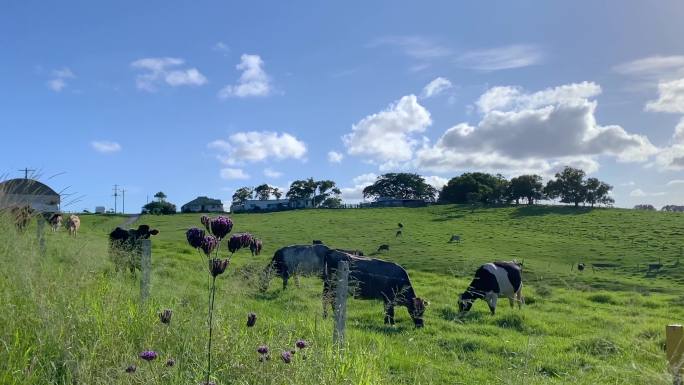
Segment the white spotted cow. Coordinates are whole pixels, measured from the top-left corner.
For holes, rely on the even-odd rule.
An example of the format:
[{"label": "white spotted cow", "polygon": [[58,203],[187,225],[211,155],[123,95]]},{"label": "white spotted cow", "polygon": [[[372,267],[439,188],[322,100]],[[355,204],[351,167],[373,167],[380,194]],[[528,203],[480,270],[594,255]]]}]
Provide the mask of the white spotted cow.
[{"label": "white spotted cow", "polygon": [[522,270],[520,264],[513,262],[503,262],[502,261],[485,264],[478,268],[476,272],[473,280],[467,289],[459,298],[459,311],[466,312],[470,310],[473,304],[476,299],[482,299],[487,302],[491,312],[494,316],[498,297],[507,297],[512,308],[516,301],[519,307],[524,303],[522,292]]}]

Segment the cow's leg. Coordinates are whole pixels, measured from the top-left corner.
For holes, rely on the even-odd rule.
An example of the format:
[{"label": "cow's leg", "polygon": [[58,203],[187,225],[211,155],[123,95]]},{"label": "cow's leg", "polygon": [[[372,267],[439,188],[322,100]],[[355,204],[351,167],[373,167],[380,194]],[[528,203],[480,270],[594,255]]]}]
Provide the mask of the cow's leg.
[{"label": "cow's leg", "polygon": [[489,293],[485,298],[489,306],[492,315],[496,315],[495,314],[496,305],[498,297],[497,294],[493,293]]},{"label": "cow's leg", "polygon": [[295,274],[294,276],[296,287],[299,288],[300,286],[299,274]]},{"label": "cow's leg", "polygon": [[515,297],[516,298],[518,297],[514,294],[513,296],[508,297],[510,306],[512,308],[514,308]]},{"label": "cow's leg", "polygon": [[322,296],[323,312],[323,318],[327,318],[328,312],[328,306],[329,304],[334,313],[334,307],[335,305],[333,296],[333,292],[331,284],[327,281],[324,281],[324,287]]},{"label": "cow's leg", "polygon": [[385,305],[385,319],[384,323],[387,324],[393,325],[395,324],[394,317],[394,306],[395,305],[390,302],[386,302]]},{"label": "cow's leg", "polygon": [[520,310],[523,303],[524,305],[524,298],[522,294],[522,287],[521,287],[516,294],[518,306],[518,307]]},{"label": "cow's leg", "polygon": [[289,275],[287,271],[286,271],[282,273],[283,285],[283,289],[284,291],[287,287],[288,282],[289,278]]}]

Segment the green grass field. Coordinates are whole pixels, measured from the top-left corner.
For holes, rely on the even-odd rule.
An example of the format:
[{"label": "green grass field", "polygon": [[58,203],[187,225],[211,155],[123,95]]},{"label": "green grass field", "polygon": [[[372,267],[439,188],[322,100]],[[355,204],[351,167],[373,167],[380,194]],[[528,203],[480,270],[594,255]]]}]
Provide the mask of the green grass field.
[{"label": "green grass field", "polygon": [[[435,206],[418,209],[310,210],[277,213],[232,215],[236,232],[249,231],[264,240],[264,252],[258,258],[243,250],[234,255],[227,273],[218,278],[214,343],[215,383],[224,384],[671,384],[663,351],[665,324],[684,321],[684,267],[678,262],[684,242],[684,215],[615,209],[576,209],[567,207],[471,208],[459,206]],[[185,229],[199,225],[199,215],[178,215],[166,217],[142,217],[138,222],[158,228],[161,233],[153,239],[152,297],[144,304],[140,304],[138,279],[115,271],[107,256],[107,233],[125,218],[106,216],[83,216],[81,233],[73,240],[65,232],[47,233],[47,256],[39,256],[34,227],[19,235],[7,221],[0,221],[0,384],[199,384],[205,369],[206,340],[207,276],[201,257],[185,243]],[[381,302],[349,300],[346,345],[340,352],[332,343],[332,319],[321,319],[320,279],[305,278],[283,292],[278,278],[263,295],[257,288],[258,275],[278,247],[294,244],[308,244],[318,238],[335,247],[362,249],[368,255],[381,244],[390,244],[390,250],[377,257],[401,263],[409,272],[418,295],[432,302],[425,315],[426,328],[416,330],[404,308],[397,309],[397,326],[384,326]],[[499,302],[496,316],[491,316],[485,302],[479,301],[467,316],[458,316],[456,298],[467,287],[477,266],[487,261],[515,259],[523,261],[526,303],[522,310],[510,309],[506,300]],[[300,337],[311,343],[287,365],[280,360],[280,352],[291,349]],[[137,358],[138,352],[148,349],[159,351],[161,358],[148,364]],[[159,323],[157,313],[166,307],[175,311],[170,326]],[[255,348],[266,343],[272,351],[272,360],[260,362]],[[255,328],[245,327],[247,312],[255,312],[259,317]],[[614,263],[616,268],[591,271],[591,263]],[[405,225],[403,237],[394,238],[397,221]],[[462,235],[461,244],[447,243],[452,233]],[[648,263],[663,263],[660,271],[647,272]],[[570,267],[582,261],[589,267],[582,273]],[[174,368],[163,367],[169,356],[177,360]],[[139,365],[136,374],[124,372],[129,364]]]}]

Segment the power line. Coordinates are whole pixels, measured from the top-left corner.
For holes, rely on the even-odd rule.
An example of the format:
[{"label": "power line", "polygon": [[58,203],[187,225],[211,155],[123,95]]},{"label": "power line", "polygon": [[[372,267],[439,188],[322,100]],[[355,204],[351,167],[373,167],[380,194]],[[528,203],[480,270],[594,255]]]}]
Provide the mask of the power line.
[{"label": "power line", "polygon": [[114,214],[118,213],[117,212],[117,199],[119,194],[118,193],[119,191],[118,186],[119,185],[115,184],[113,189],[114,193],[113,195],[114,197],[115,203]]},{"label": "power line", "polygon": [[31,172],[36,171],[35,169],[31,169],[25,168],[26,169],[21,169],[17,171],[22,171],[26,174],[25,175],[24,179],[28,179],[28,173]]}]

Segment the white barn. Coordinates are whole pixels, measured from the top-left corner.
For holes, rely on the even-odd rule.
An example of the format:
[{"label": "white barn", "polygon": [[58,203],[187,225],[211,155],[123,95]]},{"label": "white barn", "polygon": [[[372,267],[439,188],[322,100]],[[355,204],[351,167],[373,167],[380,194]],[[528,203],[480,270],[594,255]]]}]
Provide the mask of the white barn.
[{"label": "white barn", "polygon": [[224,208],[223,204],[220,199],[215,199],[209,198],[205,196],[201,196],[185,204],[181,208],[181,212],[185,213],[196,212],[224,212]]},{"label": "white barn", "polygon": [[61,200],[60,195],[48,186],[36,180],[25,178],[18,178],[0,182],[0,209],[19,206],[29,206],[34,210],[41,212],[59,212]]}]

